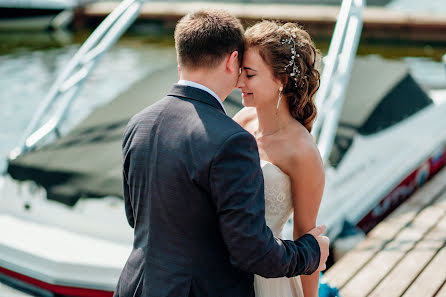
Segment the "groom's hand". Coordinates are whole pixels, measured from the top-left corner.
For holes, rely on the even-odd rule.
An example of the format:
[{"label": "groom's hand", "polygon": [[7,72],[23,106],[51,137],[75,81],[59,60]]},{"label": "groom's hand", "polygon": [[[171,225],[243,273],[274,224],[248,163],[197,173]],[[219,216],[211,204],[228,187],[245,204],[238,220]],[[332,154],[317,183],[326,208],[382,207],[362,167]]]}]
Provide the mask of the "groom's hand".
[{"label": "groom's hand", "polygon": [[317,241],[319,245],[320,251],[321,252],[319,265],[317,271],[322,271],[326,269],[326,261],[328,257],[329,253],[329,238],[325,236],[321,235],[326,231],[326,227],[325,225],[321,225],[309,231],[308,234],[311,234]]}]

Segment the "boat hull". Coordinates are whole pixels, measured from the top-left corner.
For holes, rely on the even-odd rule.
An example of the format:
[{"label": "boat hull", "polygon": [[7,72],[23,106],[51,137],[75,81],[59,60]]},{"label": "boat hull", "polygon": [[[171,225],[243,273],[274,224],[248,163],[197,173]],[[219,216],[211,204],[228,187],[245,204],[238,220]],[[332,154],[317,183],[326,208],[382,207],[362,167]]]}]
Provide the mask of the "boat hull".
[{"label": "boat hull", "polygon": [[56,17],[63,11],[72,7],[62,8],[64,7],[46,8],[22,7],[10,8],[12,7],[0,7],[0,31],[12,31],[10,30],[18,31],[38,31],[50,29],[54,29],[55,26],[53,22]]}]

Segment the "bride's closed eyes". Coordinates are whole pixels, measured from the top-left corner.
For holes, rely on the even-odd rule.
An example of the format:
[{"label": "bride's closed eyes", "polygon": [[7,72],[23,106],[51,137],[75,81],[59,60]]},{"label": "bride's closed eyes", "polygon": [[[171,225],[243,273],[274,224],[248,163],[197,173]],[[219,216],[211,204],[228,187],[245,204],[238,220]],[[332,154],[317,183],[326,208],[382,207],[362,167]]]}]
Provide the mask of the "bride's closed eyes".
[{"label": "bride's closed eyes", "polygon": [[244,72],[245,71],[247,79],[248,78],[250,78],[256,75],[255,74],[254,72],[258,72],[257,71],[249,67],[243,67]]},{"label": "bride's closed eyes", "polygon": [[250,73],[246,71],[243,71],[245,72],[241,74],[246,76],[245,77],[249,79],[250,78],[251,78],[256,75],[254,73]]}]

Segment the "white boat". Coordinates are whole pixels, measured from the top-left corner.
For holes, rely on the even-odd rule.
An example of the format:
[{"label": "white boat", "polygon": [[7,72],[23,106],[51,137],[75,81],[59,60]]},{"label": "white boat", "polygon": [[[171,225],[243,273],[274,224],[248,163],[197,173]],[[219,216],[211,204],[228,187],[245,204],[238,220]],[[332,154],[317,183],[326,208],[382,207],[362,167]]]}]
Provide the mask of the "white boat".
[{"label": "white boat", "polygon": [[0,0],[0,30],[3,31],[19,30],[24,31],[39,31],[51,29],[58,29],[67,26],[72,19],[73,14],[71,10],[86,3],[86,1],[80,0]]},{"label": "white boat", "polygon": [[[341,141],[350,141],[351,145],[336,168],[328,167],[326,171],[326,187],[318,219],[319,223],[324,223],[330,226],[328,233],[330,237],[335,238],[341,230],[344,221],[348,221],[366,231],[370,230],[394,209],[403,202],[446,164],[446,90],[436,90],[429,93],[434,103],[428,105],[404,119],[377,132],[367,135],[359,133],[350,127],[340,127],[337,134],[342,136]],[[376,104],[370,96],[377,84],[394,87],[391,81],[385,81],[389,77],[383,76],[375,76],[368,85],[364,85],[364,93],[357,95],[362,97],[362,106],[347,101],[342,112],[356,115],[352,119],[361,117],[363,112],[367,112],[370,105]],[[409,105],[411,99],[408,95],[406,98]],[[388,60],[381,63],[393,63]]]},{"label": "white boat", "polygon": [[[419,102],[425,102],[412,111],[409,116],[400,118],[397,124],[384,118],[385,127],[375,127],[367,125],[367,121],[387,106],[385,97],[396,90],[404,89],[406,80],[410,78],[406,68],[397,63],[369,58],[358,61],[352,69],[359,32],[353,32],[357,42],[350,40],[345,47],[333,46],[341,60],[333,64],[330,82],[335,85],[325,90],[327,96],[318,101],[321,114],[317,139],[327,166],[326,188],[318,221],[328,226],[328,234],[333,240],[340,232],[345,220],[366,229],[371,227],[446,163],[446,92],[437,91],[431,94],[432,102],[427,102],[421,93]],[[122,200],[117,197],[107,197],[100,199],[81,199],[71,206],[47,199],[47,190],[32,181],[19,182],[6,175],[0,178],[0,278],[12,284],[37,292],[73,296],[111,296],[123,266],[132,248],[133,231],[128,225]],[[36,119],[44,113],[56,94],[75,89],[65,102],[68,107],[77,90],[78,82],[82,82],[94,65],[93,60],[113,44],[99,42],[98,47],[93,46],[100,38],[94,32],[92,38],[86,42],[50,93],[37,113]],[[34,119],[22,145],[12,155],[12,160],[21,155],[55,129],[66,111],[63,110],[40,128]],[[117,21],[119,15],[126,17],[129,23],[135,18],[141,3],[137,1],[129,0],[123,2],[107,22],[120,25],[108,40],[116,40],[129,24]],[[339,80],[350,81],[350,73],[353,68],[352,81],[365,73],[355,73],[355,69],[361,69],[361,63],[376,65],[378,69],[390,69],[391,75],[377,75],[371,79],[362,79],[364,86],[348,89],[346,83],[334,84]],[[354,7],[353,12],[347,14],[357,20],[359,8]],[[175,78],[176,72],[174,68],[163,74]],[[344,1],[348,13],[353,5],[353,1]],[[330,70],[332,60],[327,59],[324,71]],[[349,47],[353,55],[339,55]],[[336,73],[336,64],[346,66]],[[333,131],[325,141],[324,131]],[[342,33],[351,32],[346,25]],[[334,119],[331,113],[337,110],[337,115]],[[336,37],[336,31],[332,43],[336,45]],[[407,100],[411,100],[412,93],[408,93]],[[342,109],[343,97],[347,98]],[[330,94],[336,95],[332,102]],[[359,94],[350,94],[359,89]],[[348,100],[357,97],[362,100]],[[339,19],[343,19],[342,11]]]}]

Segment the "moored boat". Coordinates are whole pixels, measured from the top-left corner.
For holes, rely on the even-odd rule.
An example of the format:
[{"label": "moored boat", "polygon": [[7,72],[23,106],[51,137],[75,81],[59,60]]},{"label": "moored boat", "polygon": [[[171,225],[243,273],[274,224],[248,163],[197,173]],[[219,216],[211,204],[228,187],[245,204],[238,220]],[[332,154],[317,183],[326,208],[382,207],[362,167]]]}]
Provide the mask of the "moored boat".
[{"label": "moored boat", "polygon": [[28,1],[0,0],[0,31],[22,30],[41,31],[39,30],[58,29],[67,26],[71,21],[73,16],[72,11],[75,8],[86,3],[86,1],[76,0],[34,0]]}]

